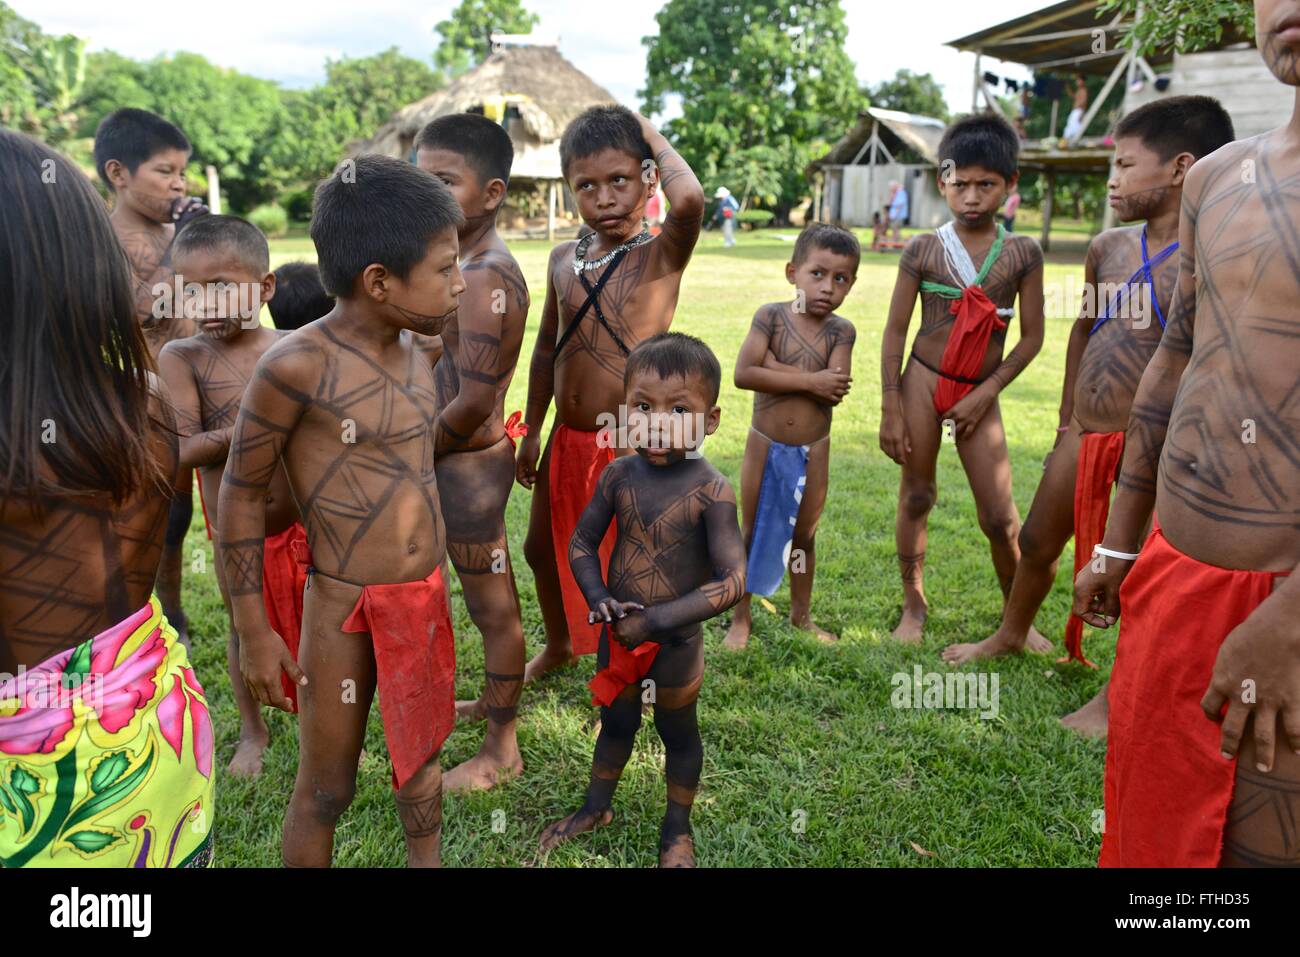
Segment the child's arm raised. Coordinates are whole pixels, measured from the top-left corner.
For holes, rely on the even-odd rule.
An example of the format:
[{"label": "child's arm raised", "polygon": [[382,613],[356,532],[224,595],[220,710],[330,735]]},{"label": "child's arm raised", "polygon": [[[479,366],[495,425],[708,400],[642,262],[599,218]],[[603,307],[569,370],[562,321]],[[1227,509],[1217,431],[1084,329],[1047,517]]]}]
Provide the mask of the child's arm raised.
[{"label": "child's arm raised", "polygon": [[589,606],[589,623],[608,622],[625,617],[628,611],[641,610],[643,606],[631,602],[625,603],[617,601],[610,593],[604,579],[599,549],[614,514],[611,488],[611,470],[607,468],[598,482],[597,489],[579,519],[569,545],[568,558],[573,575]]},{"label": "child's arm raised", "polygon": [[486,269],[495,276],[495,266],[472,262],[463,267],[463,272],[480,271],[474,281],[467,281],[457,308],[460,347],[455,362],[459,385],[456,395],[439,413],[435,423],[435,457],[463,446],[495,410],[504,310],[499,307],[505,288],[502,280],[490,280],[481,270]]},{"label": "child's arm raised", "polygon": [[293,707],[279,684],[281,669],[302,686],[308,682],[282,640],[270,626],[262,599],[266,492],[288,440],[310,402],[310,391],[320,379],[322,366],[316,347],[298,334],[281,340],[260,358],[242,400],[221,485],[218,522],[220,558],[230,597],[235,628],[240,636],[240,669],[255,700],[289,712]]},{"label": "child's arm raised", "polygon": [[660,236],[669,242],[660,248],[671,268],[682,269],[688,262],[699,237],[705,205],[705,199],[701,184],[688,164],[672,147],[661,133],[643,116],[636,114],[658,170],[658,176],[668,203],[668,208]]},{"label": "child's arm raised", "polygon": [[171,395],[179,437],[180,468],[184,469],[220,465],[226,460],[233,428],[229,427],[205,432],[202,427],[200,402],[192,365],[181,355],[176,342],[170,342],[159,353],[159,372]]},{"label": "child's arm raised", "polygon": [[520,439],[516,462],[516,479],[521,486],[532,490],[537,480],[537,468],[541,447],[541,432],[554,392],[554,355],[558,335],[559,313],[558,301],[553,278],[561,252],[570,248],[566,242],[552,250],[547,267],[547,285],[540,324],[530,362],[525,417],[529,432]]},{"label": "child's arm raised", "polygon": [[[1135,555],[1141,547],[1140,539],[1154,509],[1159,462],[1178,386],[1192,353],[1196,306],[1195,226],[1198,208],[1191,198],[1200,192],[1203,169],[1194,165],[1186,177],[1180,223],[1179,271],[1166,326],[1158,347],[1141,378],[1132,404],[1115,498],[1112,504],[1102,547]],[[1133,562],[1106,556],[1097,572],[1090,561],[1076,577],[1073,613],[1094,627],[1109,628],[1120,615],[1119,589]]]},{"label": "child's arm raised", "polygon": [[738,524],[735,494],[725,478],[718,478],[714,490],[714,501],[704,509],[702,519],[714,576],[703,585],[675,599],[646,607],[643,611],[615,621],[611,626],[612,634],[622,645],[630,650],[659,634],[675,631],[712,618],[735,605],[744,594],[746,570],[746,551]]},{"label": "child's arm raised", "polygon": [[879,438],[880,448],[894,461],[902,466],[911,449],[902,409],[901,382],[908,327],[920,291],[922,254],[921,245],[931,240],[927,234],[908,241],[902,254],[882,341],[881,385],[882,393],[882,411]]},{"label": "child's arm raised", "polygon": [[996,398],[1027,366],[1041,349],[1044,337],[1044,270],[1041,250],[1033,240],[1026,238],[1020,241],[1032,249],[1022,272],[1019,287],[1020,339],[1011,352],[983,383],[977,386],[945,413],[944,418],[952,419],[954,438],[967,438],[974,430]]}]

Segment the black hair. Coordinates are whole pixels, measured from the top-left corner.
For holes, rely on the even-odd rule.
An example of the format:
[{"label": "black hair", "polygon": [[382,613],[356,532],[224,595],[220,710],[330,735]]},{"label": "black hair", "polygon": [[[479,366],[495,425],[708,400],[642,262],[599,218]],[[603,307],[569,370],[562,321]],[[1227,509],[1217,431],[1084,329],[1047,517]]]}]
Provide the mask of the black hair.
[{"label": "black hair", "polygon": [[284,264],[275,270],[276,285],[274,294],[267,304],[274,324],[278,329],[295,330],[324,316],[334,308],[334,299],[326,292],[315,264],[300,261]]},{"label": "black hair", "polygon": [[93,151],[97,174],[111,192],[113,187],[106,173],[106,163],[115,159],[124,165],[130,174],[134,174],[140,165],[156,154],[166,149],[178,149],[188,154],[193,147],[177,126],[160,116],[149,111],[133,108],[120,108],[103,118],[96,129]]},{"label": "black hair", "polygon": [[941,171],[950,163],[952,168],[981,166],[1009,180],[1018,172],[1019,162],[1020,139],[1013,127],[1001,116],[991,113],[979,113],[962,117],[953,123],[943,134],[938,151]]},{"label": "black hair", "polygon": [[418,135],[415,145],[417,149],[444,149],[461,155],[474,170],[483,186],[493,179],[500,179],[508,184],[513,158],[513,144],[508,133],[501,125],[481,114],[457,113],[438,117],[427,124]]},{"label": "black hair", "polygon": [[461,209],[447,186],[439,179],[409,163],[385,156],[366,154],[344,162],[315,190],[310,235],[316,247],[321,280],[326,290],[338,298],[350,297],[357,277],[369,264],[382,264],[397,278],[404,280],[427,253],[430,243],[447,229],[459,229],[464,221]]},{"label": "black hair", "polygon": [[791,261],[796,266],[803,262],[814,248],[824,249],[837,254],[852,257],[855,262],[855,272],[860,259],[860,244],[856,236],[850,231],[842,227],[825,223],[815,222],[806,226],[800,233],[796,240]]},{"label": "black hair", "polygon": [[571,163],[606,148],[611,148],[624,152],[641,162],[651,158],[651,150],[641,130],[640,123],[630,109],[620,105],[592,106],[570,122],[563,133],[559,148],[563,175],[567,178]]},{"label": "black hair", "polygon": [[1113,137],[1137,137],[1165,162],[1182,153],[1189,153],[1197,159],[1207,156],[1236,138],[1232,119],[1218,100],[1210,96],[1184,95],[1162,98],[1146,104],[1125,115],[1116,126]]},{"label": "black hair", "polygon": [[194,218],[175,235],[172,245],[172,259],[189,251],[201,251],[224,250],[234,252],[241,262],[260,277],[270,271],[269,258],[269,247],[265,236],[258,227],[244,219],[230,215],[210,214]]},{"label": "black hair", "polygon": [[626,363],[624,381],[625,390],[635,374],[649,371],[662,379],[697,376],[704,381],[711,395],[710,403],[716,403],[721,387],[721,367],[715,354],[702,340],[686,334],[675,332],[663,332],[642,341],[630,353]]},{"label": "black hair", "polygon": [[[39,510],[42,497],[101,492],[119,505],[152,482],[161,490],[172,484],[152,445],[160,425],[149,412],[151,360],[136,315],[133,272],[111,225],[104,202],[83,173],[61,154],[26,136],[0,128],[0,178],[5,184],[5,214],[0,219],[0,366],[0,502],[12,496],[33,500]],[[41,441],[48,421],[57,427],[57,442]]]}]

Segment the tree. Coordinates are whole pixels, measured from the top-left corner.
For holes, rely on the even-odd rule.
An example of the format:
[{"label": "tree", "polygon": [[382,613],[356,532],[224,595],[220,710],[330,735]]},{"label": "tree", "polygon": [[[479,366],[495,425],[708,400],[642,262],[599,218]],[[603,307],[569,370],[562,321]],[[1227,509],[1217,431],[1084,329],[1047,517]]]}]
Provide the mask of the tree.
[{"label": "tree", "polygon": [[71,34],[53,36],[44,34],[36,24],[21,17],[11,8],[0,1],[0,119],[7,125],[15,125],[56,145],[68,140],[76,130],[86,66],[86,41]]},{"label": "tree", "polygon": [[[852,63],[844,50],[844,14],[838,0],[751,0],[741,5],[732,0],[671,0],[656,14],[659,34],[642,39],[647,49],[647,82],[641,93],[644,113],[662,113],[666,96],[680,95],[683,115],[667,124],[665,132],[707,185],[739,155],[760,146],[774,150],[780,186],[773,205],[780,219],[807,194],[806,165],[838,137],[866,102],[857,87]],[[749,163],[762,163],[760,154],[748,153]]]},{"label": "tree", "polygon": [[33,132],[39,128],[39,120],[36,114],[36,91],[24,65],[32,38],[40,36],[39,28],[33,23],[21,17],[9,6],[0,1],[0,125],[20,128]]},{"label": "tree", "polygon": [[349,111],[355,119],[357,127],[366,135],[370,135],[398,109],[408,103],[423,98],[445,85],[445,78],[440,73],[419,60],[403,56],[396,46],[368,57],[327,60],[324,97],[335,108]]},{"label": "tree", "polygon": [[1255,23],[1253,0],[1162,0],[1158,3],[1145,0],[1104,0],[1098,16],[1109,20],[1114,13],[1122,13],[1137,20],[1134,27],[1121,42],[1135,47],[1142,55],[1165,49],[1175,49],[1181,52],[1190,52],[1212,45],[1222,38],[1225,25],[1236,25],[1248,36],[1253,36]]},{"label": "tree", "polygon": [[871,105],[887,109],[933,117],[947,122],[950,117],[942,86],[928,73],[918,74],[906,69],[899,69],[891,80],[883,81],[869,91]]},{"label": "tree", "polygon": [[442,38],[434,56],[435,64],[454,76],[464,72],[487,57],[489,50],[489,39],[492,32],[529,34],[539,19],[537,15],[524,9],[520,0],[463,0],[447,19],[438,23],[434,29]]}]

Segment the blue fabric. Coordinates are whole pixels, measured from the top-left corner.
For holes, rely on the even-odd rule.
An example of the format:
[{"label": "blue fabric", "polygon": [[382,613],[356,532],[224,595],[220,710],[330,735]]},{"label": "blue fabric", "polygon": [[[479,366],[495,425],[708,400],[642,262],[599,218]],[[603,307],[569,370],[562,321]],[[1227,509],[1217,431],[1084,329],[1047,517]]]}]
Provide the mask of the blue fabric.
[{"label": "blue fabric", "polygon": [[789,557],[795,524],[805,483],[809,447],[789,445],[770,441],[761,481],[748,558],[747,592],[768,597],[777,590],[783,580]]}]

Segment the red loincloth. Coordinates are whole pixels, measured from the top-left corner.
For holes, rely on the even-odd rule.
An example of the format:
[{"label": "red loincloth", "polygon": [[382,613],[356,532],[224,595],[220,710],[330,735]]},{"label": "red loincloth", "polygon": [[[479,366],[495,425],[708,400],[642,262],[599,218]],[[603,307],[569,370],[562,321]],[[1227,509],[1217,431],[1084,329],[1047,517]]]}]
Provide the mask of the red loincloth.
[{"label": "red loincloth", "polygon": [[[588,624],[589,605],[571,572],[568,556],[570,541],[583,511],[594,495],[601,473],[615,457],[611,442],[605,448],[597,441],[602,432],[577,430],[560,423],[556,425],[551,440],[549,476],[551,530],[565,613],[574,653],[578,655],[592,654],[597,650],[601,625]],[[607,570],[615,539],[615,526],[612,522],[598,549],[603,570]]]},{"label": "red loincloth", "polygon": [[[1105,533],[1111,493],[1122,459],[1125,432],[1083,433],[1079,447],[1074,495],[1074,577],[1092,560],[1093,548],[1101,543]],[[1097,667],[1083,656],[1081,646],[1084,623],[1082,619],[1071,614],[1068,618],[1065,631],[1065,643],[1068,653],[1067,660],[1079,661],[1090,667]]]},{"label": "red loincloth", "polygon": [[512,445],[512,449],[517,447],[517,440],[527,435],[529,431],[529,427],[527,423],[521,421],[522,417],[522,412],[517,410],[510,415],[506,420],[504,424],[506,436],[510,439]]},{"label": "red loincloth", "polygon": [[974,388],[974,381],[957,381],[957,379],[974,380],[982,367],[987,353],[988,342],[993,331],[1007,328],[1007,322],[997,315],[997,308],[980,286],[971,286],[964,289],[961,298],[952,302],[951,311],[957,317],[947,340],[940,364],[940,379],[933,398],[935,409],[941,415],[945,414]]},{"label": "red loincloth", "polygon": [[[266,538],[264,544],[263,571],[263,599],[269,625],[282,637],[295,662],[298,656],[303,609],[303,594],[307,579],[306,569],[297,559],[298,549],[293,545],[297,540],[306,545],[306,531],[298,521],[280,533]],[[298,710],[297,685],[281,672],[282,688]]]},{"label": "red loincloth", "polygon": [[1105,825],[1099,865],[1119,867],[1215,867],[1219,863],[1224,826],[1233,791],[1236,763],[1221,757],[1221,726],[1205,717],[1200,704],[1209,683],[1222,641],[1269,596],[1280,573],[1222,569],[1185,556],[1168,542],[1156,524],[1121,588],[1121,628],[1109,691],[1108,747],[1105,770]]},{"label": "red loincloth", "polygon": [[382,720],[393,769],[393,786],[396,791],[439,752],[456,720],[454,685],[455,667],[454,637],[446,587],[439,567],[424,580],[363,586],[357,603],[341,627],[344,633],[369,633],[374,649]]},{"label": "red loincloth", "polygon": [[644,642],[631,651],[626,650],[608,630],[607,626],[601,625],[601,638],[609,643],[609,661],[607,666],[596,673],[588,685],[593,694],[592,704],[610,706],[616,697],[628,686],[640,682],[648,672],[656,659],[660,646],[657,642],[649,641]]}]

